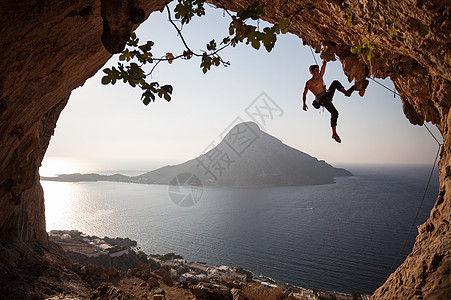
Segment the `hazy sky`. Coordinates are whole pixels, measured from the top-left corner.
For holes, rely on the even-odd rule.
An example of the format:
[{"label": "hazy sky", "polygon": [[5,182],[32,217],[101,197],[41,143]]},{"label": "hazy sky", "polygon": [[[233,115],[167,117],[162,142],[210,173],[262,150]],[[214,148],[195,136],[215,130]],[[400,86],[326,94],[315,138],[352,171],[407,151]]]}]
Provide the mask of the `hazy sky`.
[{"label": "hazy sky", "polygon": [[[356,92],[349,99],[340,93],[335,94],[334,103],[340,113],[337,130],[343,141],[340,145],[331,139],[329,112],[315,109],[311,106],[313,95],[309,93],[307,102],[310,109],[306,112],[302,110],[302,93],[305,82],[310,78],[308,67],[314,63],[310,48],[304,46],[299,38],[291,34],[279,35],[276,46],[269,55],[263,48],[258,51],[245,44],[222,52],[223,58],[231,61],[231,66],[214,68],[206,74],[202,73],[199,60],[176,61],[171,64],[161,63],[154,72],[153,79],[163,84],[169,83],[175,87],[171,103],[161,99],[146,106],[140,102],[141,91],[118,83],[114,86],[102,86],[100,81],[103,74],[101,70],[81,87],[73,91],[68,104],[61,115],[41,169],[41,174],[111,170],[149,170],[168,164],[178,164],[197,156],[212,143],[218,143],[223,132],[238,120],[249,121],[259,107],[264,114],[264,100],[274,109],[273,117],[256,118],[260,123],[265,122],[262,129],[278,138],[286,144],[337,166],[362,163],[379,164],[432,164],[438,146],[425,128],[411,125],[403,114],[401,100],[388,91],[371,81],[363,99]],[[168,21],[166,11],[154,13],[136,32],[142,41],[152,40],[157,44],[152,51],[156,57],[182,49],[181,41]],[[184,27],[184,36],[193,49],[205,48],[204,44],[214,38],[221,40],[228,31],[229,18],[219,10],[208,9],[206,17],[194,20]],[[341,62],[328,62],[324,79],[327,86],[336,78],[347,88],[351,85],[342,71]],[[105,66],[115,65],[118,59],[115,55]],[[379,81],[393,89],[393,84],[388,79]],[[428,124],[435,134],[440,135],[433,125]]]}]

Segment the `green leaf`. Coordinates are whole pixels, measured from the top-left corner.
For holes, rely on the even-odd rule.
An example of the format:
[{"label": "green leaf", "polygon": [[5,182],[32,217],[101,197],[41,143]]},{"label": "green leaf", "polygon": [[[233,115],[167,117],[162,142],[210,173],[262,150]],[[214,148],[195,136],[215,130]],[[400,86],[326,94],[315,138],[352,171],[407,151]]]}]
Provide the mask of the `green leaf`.
[{"label": "green leaf", "polygon": [[266,27],[264,30],[265,33],[262,39],[262,41],[268,53],[269,52],[273,49],[277,38],[275,32],[274,34],[275,29]]},{"label": "green leaf", "polygon": [[234,22],[231,22],[229,26],[229,35],[233,35],[235,31],[235,29]]},{"label": "green leaf", "polygon": [[109,76],[106,76],[102,77],[102,81],[101,79],[102,84],[106,85],[110,83],[111,82],[111,78]]},{"label": "green leaf", "polygon": [[392,35],[396,35],[397,33],[397,31],[395,27],[392,27],[391,29],[391,33]]},{"label": "green leaf", "polygon": [[132,58],[132,54],[127,48],[126,51],[125,49],[119,57],[119,60],[122,61],[126,60],[128,62]]},{"label": "green leaf", "polygon": [[212,61],[211,57],[209,57],[205,52],[202,57],[201,65],[200,65],[204,74],[205,73],[211,68]]},{"label": "green leaf", "polygon": [[153,57],[152,53],[148,52],[149,53],[146,53],[138,55],[138,57],[140,61],[140,62],[145,63],[153,63],[153,59],[152,57]]},{"label": "green leaf", "polygon": [[220,57],[216,56],[217,57],[214,57],[212,61],[215,66],[219,66],[220,64]]},{"label": "green leaf", "polygon": [[194,15],[200,16],[205,15],[204,1],[202,0],[191,0],[187,1],[179,1],[174,10],[176,19],[180,20],[182,24],[188,24]]},{"label": "green leaf", "polygon": [[160,88],[163,89],[166,93],[171,94],[172,94],[173,88],[171,85],[165,85]]},{"label": "green leaf", "polygon": [[257,51],[260,47],[260,41],[259,41],[255,39],[254,39],[251,44],[253,48],[257,49]]},{"label": "green leaf", "polygon": [[348,27],[352,26],[353,16],[353,14],[350,14],[347,21],[347,25]]},{"label": "green leaf", "polygon": [[146,53],[151,50],[151,49],[154,44],[155,43],[151,41],[147,41],[147,43],[138,47],[139,49],[145,53]]},{"label": "green leaf", "polygon": [[279,26],[280,31],[281,29],[282,34],[286,34],[288,31],[289,23],[290,23],[288,19],[284,18],[280,18],[278,22]]},{"label": "green leaf", "polygon": [[149,89],[142,94],[142,95],[141,99],[145,105],[148,105],[151,101],[155,101],[155,96],[151,90]]},{"label": "green leaf", "polygon": [[131,83],[136,81],[144,77],[144,71],[135,63],[131,63],[129,67],[128,68],[128,72],[131,78],[129,78],[129,80]]},{"label": "green leaf", "polygon": [[101,80],[102,84],[106,85],[107,84],[111,83],[113,86],[116,82],[116,80],[121,78],[121,75],[118,70],[114,67],[113,67],[110,69],[107,68],[102,71],[106,74]]},{"label": "green leaf", "polygon": [[209,43],[209,44],[206,45],[207,49],[207,50],[212,51],[214,51],[215,50],[217,45],[216,44],[215,40],[211,40]]},{"label": "green leaf", "polygon": [[187,50],[186,49],[183,53],[183,55],[186,59],[190,59],[192,57],[193,53],[191,51]]}]

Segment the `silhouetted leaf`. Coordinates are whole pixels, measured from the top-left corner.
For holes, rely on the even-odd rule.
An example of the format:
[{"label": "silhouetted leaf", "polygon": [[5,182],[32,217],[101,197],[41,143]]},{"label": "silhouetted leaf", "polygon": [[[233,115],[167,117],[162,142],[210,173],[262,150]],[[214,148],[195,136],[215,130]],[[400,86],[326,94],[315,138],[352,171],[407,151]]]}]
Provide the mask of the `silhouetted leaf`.
[{"label": "silhouetted leaf", "polygon": [[106,85],[110,83],[111,81],[111,80],[109,76],[106,76],[102,77],[102,81],[101,79],[102,84]]},{"label": "silhouetted leaf", "polygon": [[167,59],[169,64],[171,64],[173,62],[174,56],[173,54],[168,52],[167,54],[166,52],[166,59]]}]

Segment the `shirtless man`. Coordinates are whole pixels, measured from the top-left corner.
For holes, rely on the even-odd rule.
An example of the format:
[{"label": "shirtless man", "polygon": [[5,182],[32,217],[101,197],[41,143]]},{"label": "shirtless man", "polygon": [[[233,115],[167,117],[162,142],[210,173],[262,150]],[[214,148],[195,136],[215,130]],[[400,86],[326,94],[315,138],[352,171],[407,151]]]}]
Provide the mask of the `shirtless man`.
[{"label": "shirtless man", "polygon": [[325,72],[326,66],[327,61],[323,59],[323,63],[320,70],[318,65],[313,65],[309,68],[312,78],[307,81],[303,93],[303,110],[307,112],[306,96],[308,91],[312,92],[315,96],[315,100],[318,104],[318,109],[320,105],[326,108],[330,112],[331,116],[332,137],[336,142],[341,143],[341,140],[336,130],[338,116],[338,112],[332,103],[332,100],[335,90],[338,90],[344,94],[349,97],[355,89],[353,85],[349,90],[345,90],[342,84],[338,81],[334,80],[327,91],[325,85],[323,81],[323,76]]}]

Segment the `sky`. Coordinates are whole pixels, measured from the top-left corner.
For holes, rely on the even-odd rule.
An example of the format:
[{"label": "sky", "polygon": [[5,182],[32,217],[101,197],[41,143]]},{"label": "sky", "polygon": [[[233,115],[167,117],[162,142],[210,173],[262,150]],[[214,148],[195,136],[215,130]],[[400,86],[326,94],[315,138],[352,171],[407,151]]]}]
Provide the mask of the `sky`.
[{"label": "sky", "polygon": [[[213,144],[218,144],[222,133],[241,121],[257,121],[262,129],[288,145],[337,167],[360,164],[432,164],[437,150],[437,144],[424,127],[411,125],[404,115],[400,98],[382,87],[371,81],[364,97],[354,93],[349,99],[338,92],[334,98],[334,104],[340,113],[337,130],[342,140],[341,145],[331,139],[330,115],[327,111],[317,110],[310,105],[314,97],[310,92],[307,97],[308,111],[302,111],[302,92],[306,81],[311,77],[308,68],[314,61],[310,48],[303,45],[300,38],[291,34],[279,35],[275,48],[269,54],[262,48],[257,51],[247,44],[224,50],[221,56],[232,64],[227,67],[217,67],[204,74],[197,59],[175,61],[171,64],[161,62],[154,71],[151,79],[163,84],[171,84],[174,88],[171,103],[160,98],[146,106],[140,101],[141,91],[119,83],[114,86],[101,84],[102,68],[81,87],[74,90],[59,119],[41,168],[41,175],[53,175],[62,173],[123,170],[148,171],[169,164],[177,164],[196,157]],[[184,50],[181,41],[164,12],[155,12],[135,31],[142,41],[151,40],[155,42],[152,52],[155,56],[162,56],[167,52],[178,53]],[[219,9],[207,8],[207,15],[193,20],[183,28],[183,35],[192,49],[201,49],[214,37],[218,42],[227,35],[230,19]],[[336,78],[347,88],[351,86],[343,72],[340,61],[328,62],[324,79],[327,86]],[[107,62],[105,68],[117,65],[117,54]],[[434,134],[441,139],[439,132],[431,123],[427,124]],[[377,79],[383,84],[393,89],[392,81]],[[257,109],[266,116],[258,116]],[[268,114],[268,107],[272,109],[272,115]],[[263,21],[259,26],[268,26]],[[320,64],[319,54],[315,54]]]}]

